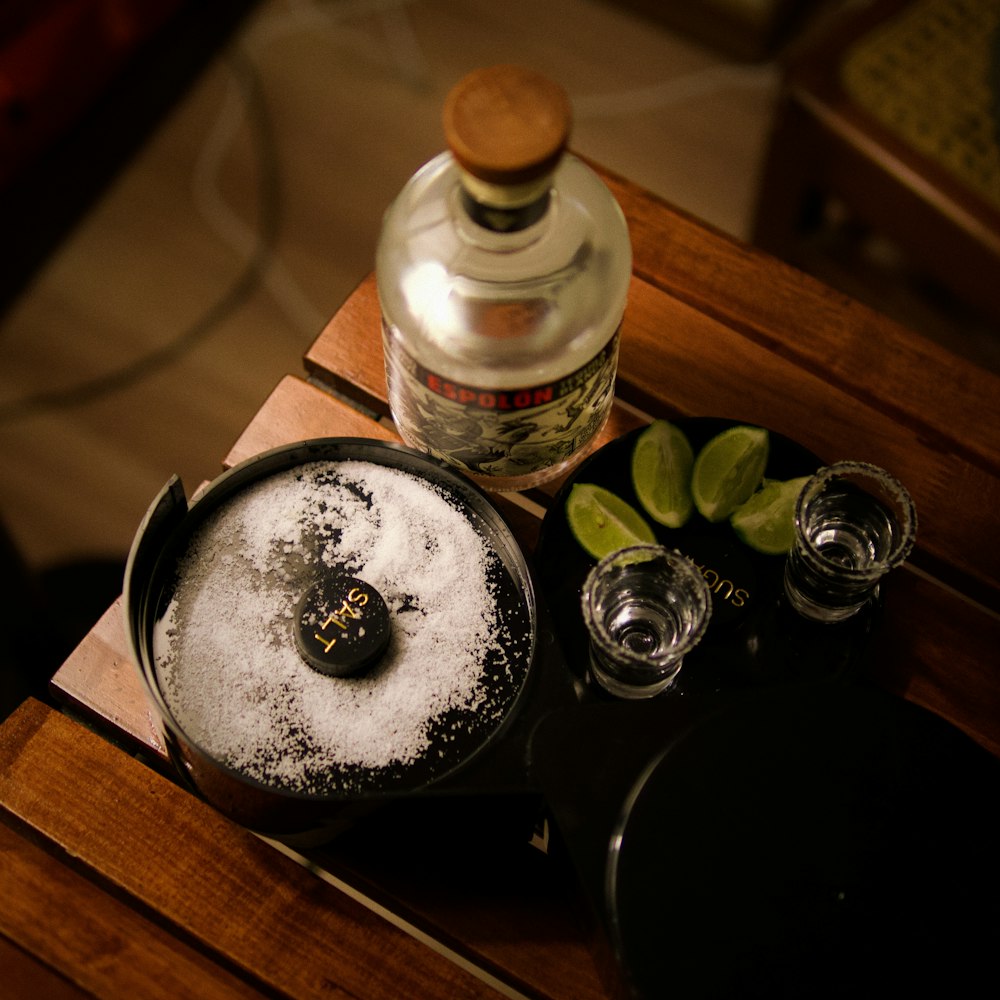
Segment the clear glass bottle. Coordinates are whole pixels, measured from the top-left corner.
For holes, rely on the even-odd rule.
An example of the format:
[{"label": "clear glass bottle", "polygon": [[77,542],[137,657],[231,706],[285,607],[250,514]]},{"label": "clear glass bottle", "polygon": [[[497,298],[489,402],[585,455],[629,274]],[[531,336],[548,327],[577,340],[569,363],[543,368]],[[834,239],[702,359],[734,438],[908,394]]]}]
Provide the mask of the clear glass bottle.
[{"label": "clear glass bottle", "polygon": [[472,73],[456,86],[445,103],[444,124],[449,148],[418,171],[385,213],[376,262],[389,400],[398,431],[406,443],[460,467],[488,490],[523,490],[558,475],[584,457],[606,420],[613,398],[620,326],[631,274],[631,246],[623,213],[606,186],[588,166],[565,151],[570,121],[569,102],[561,88],[533,71],[505,65]]}]

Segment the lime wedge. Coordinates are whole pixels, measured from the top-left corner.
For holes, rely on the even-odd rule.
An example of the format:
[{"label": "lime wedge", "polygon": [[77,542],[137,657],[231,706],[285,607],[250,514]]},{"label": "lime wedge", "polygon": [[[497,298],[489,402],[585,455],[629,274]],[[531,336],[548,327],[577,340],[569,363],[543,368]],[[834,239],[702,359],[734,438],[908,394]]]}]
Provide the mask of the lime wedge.
[{"label": "lime wedge", "polygon": [[707,442],[700,451],[694,463],[691,488],[693,501],[699,512],[710,522],[722,521],[750,497],[761,484],[769,453],[769,437],[766,429],[745,425],[737,425],[722,432]]},{"label": "lime wedge", "polygon": [[604,488],[593,484],[574,484],[566,501],[566,516],[573,535],[584,549],[593,557],[599,559],[610,553],[632,545],[655,542],[655,534],[639,512],[615,494]]},{"label": "lime wedge", "polygon": [[692,511],[690,484],[694,453],[685,434],[679,428],[665,420],[653,421],[638,437],[633,449],[631,464],[632,481],[637,496],[647,514],[659,523],[672,528],[679,528],[687,522]]},{"label": "lime wedge", "polygon": [[809,476],[783,481],[770,481],[731,514],[730,521],[738,537],[746,544],[758,551],[767,554],[783,554],[791,549],[794,538],[794,511],[796,501]]}]

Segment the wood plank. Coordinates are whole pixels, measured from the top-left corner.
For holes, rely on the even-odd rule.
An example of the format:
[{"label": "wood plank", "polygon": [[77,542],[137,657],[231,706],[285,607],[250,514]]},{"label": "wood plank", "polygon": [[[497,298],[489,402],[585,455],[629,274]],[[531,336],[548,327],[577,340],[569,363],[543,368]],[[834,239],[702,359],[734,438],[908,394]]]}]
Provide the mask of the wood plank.
[{"label": "wood plank", "polygon": [[[489,799],[427,799],[363,820],[328,847],[304,852],[311,862],[334,876],[346,871],[352,883],[362,885],[366,893],[418,925],[432,925],[456,936],[448,939],[455,948],[474,947],[498,967],[521,973],[514,986],[529,996],[585,1000],[606,1000],[615,983],[616,972],[607,959],[610,950],[598,931],[565,856],[550,858],[529,845],[524,811],[500,797]],[[406,843],[400,843],[399,829],[407,829]]]},{"label": "wood plank", "polygon": [[132,660],[126,636],[121,598],[119,597],[103,615],[55,674],[50,685],[55,697],[73,713],[122,745],[129,751],[166,764],[168,755],[158,717],[142,685],[138,668]]},{"label": "wood plank", "polygon": [[626,214],[633,244],[635,274],[645,281],[817,376],[839,391],[869,405],[880,405],[888,418],[925,430],[930,442],[947,442],[962,454],[971,454],[995,474],[1000,466],[1000,377],[972,364],[790,266],[708,226],[621,177],[602,172],[605,179]]},{"label": "wood plank", "polygon": [[26,1000],[30,998],[43,997],[47,1000],[92,1000],[93,994],[84,991],[50,969],[32,955],[0,934],[0,982],[4,983],[9,1000]]},{"label": "wood plank", "polygon": [[[895,419],[878,398],[860,399],[782,356],[767,351],[754,341],[642,282],[636,282],[630,300],[628,321],[622,340],[621,392],[653,409],[658,398],[671,411],[687,415],[713,414],[765,425],[807,446],[824,460],[856,459],[873,462],[891,470],[912,492],[919,516],[918,549],[934,560],[927,568],[950,565],[967,580],[950,580],[968,590],[974,585],[977,598],[1000,610],[1000,533],[996,529],[996,512],[1000,505],[1000,471],[929,426]],[[977,425],[976,435],[987,437]]]},{"label": "wood plank", "polygon": [[885,587],[885,608],[868,661],[871,674],[884,688],[923,706],[955,724],[996,756],[1000,756],[1000,673],[995,669],[1000,641],[1000,616],[985,611],[911,566],[904,566]]},{"label": "wood plank", "polygon": [[309,375],[381,415],[389,415],[383,358],[381,325],[377,289],[374,274],[369,274],[331,318],[304,355],[304,366]]},{"label": "wood plank", "polygon": [[228,468],[270,449],[309,439],[328,437],[361,437],[382,440],[399,440],[390,426],[384,426],[341,400],[295,376],[288,375],[281,380],[225,457],[223,465]]},{"label": "wood plank", "polygon": [[[196,996],[201,1000],[227,1000],[260,998],[260,991],[130,907],[0,822],[0,892],[5,904],[0,909],[0,933],[30,955],[46,974],[43,997],[58,997],[62,988],[67,996],[129,996],[160,1000],[174,1000],[181,996]],[[4,996],[25,996],[29,993],[8,992],[11,983],[5,979]]]},{"label": "wood plank", "polygon": [[0,745],[0,811],[82,872],[176,933],[195,941],[211,959],[268,990],[290,997],[338,996],[382,1000],[399,997],[484,998],[499,995],[486,983],[328,884],[163,777],[111,746],[97,735],[30,699],[3,724]]}]

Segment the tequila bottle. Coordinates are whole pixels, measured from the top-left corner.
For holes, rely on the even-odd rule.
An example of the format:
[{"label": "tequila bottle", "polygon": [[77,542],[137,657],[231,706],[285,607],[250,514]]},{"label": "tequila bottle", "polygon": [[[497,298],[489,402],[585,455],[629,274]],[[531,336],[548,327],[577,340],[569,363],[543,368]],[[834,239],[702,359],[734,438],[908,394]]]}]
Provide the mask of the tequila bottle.
[{"label": "tequila bottle", "polygon": [[448,148],[413,175],[385,214],[376,260],[388,393],[395,426],[406,443],[459,467],[488,490],[523,490],[560,474],[585,456],[606,420],[613,398],[620,327],[631,274],[631,247],[624,217],[610,191],[587,165],[566,151],[572,113],[564,90],[544,77],[522,67],[500,66],[471,73],[450,92],[442,117]]}]

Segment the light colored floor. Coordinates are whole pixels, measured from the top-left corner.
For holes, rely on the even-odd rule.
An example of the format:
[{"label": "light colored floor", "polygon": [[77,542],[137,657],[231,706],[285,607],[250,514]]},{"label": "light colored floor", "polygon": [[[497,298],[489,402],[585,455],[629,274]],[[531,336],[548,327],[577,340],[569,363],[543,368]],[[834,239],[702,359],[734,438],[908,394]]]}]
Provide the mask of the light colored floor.
[{"label": "light colored floor", "polygon": [[641,19],[592,0],[421,0],[343,0],[333,3],[269,0],[47,264],[0,325],[0,516],[32,566],[125,552],[149,501],[172,473],[179,472],[189,489],[220,472],[220,459],[280,376],[301,370],[300,356],[324,323],[371,267],[381,212],[412,171],[441,148],[440,107],[447,89],[470,68],[502,61],[524,62],[544,69],[568,89],[576,106],[575,148],[733,234],[746,235],[777,76],[773,66],[740,67]]}]

